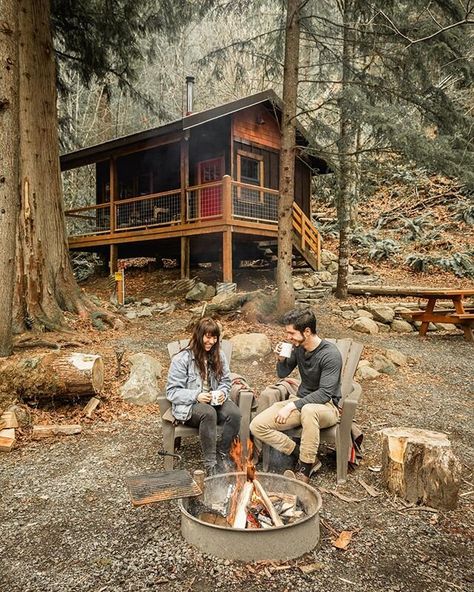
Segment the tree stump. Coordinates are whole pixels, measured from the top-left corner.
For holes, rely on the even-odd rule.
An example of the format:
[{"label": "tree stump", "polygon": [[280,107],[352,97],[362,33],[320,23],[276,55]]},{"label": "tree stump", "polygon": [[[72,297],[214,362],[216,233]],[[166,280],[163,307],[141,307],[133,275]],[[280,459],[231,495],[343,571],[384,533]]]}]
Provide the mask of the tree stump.
[{"label": "tree stump", "polygon": [[456,507],[459,493],[461,469],[461,464],[453,454],[449,440],[445,434],[421,429],[401,428],[389,428],[381,430],[382,442],[382,478],[388,490],[409,502],[422,504],[441,509],[452,509]]},{"label": "tree stump", "polygon": [[25,399],[42,399],[58,397],[73,398],[84,396],[91,396],[101,391],[104,381],[104,365],[101,357],[93,354],[52,352],[45,354],[39,354],[33,357],[7,360],[0,369],[0,376],[1,390],[8,390]]}]

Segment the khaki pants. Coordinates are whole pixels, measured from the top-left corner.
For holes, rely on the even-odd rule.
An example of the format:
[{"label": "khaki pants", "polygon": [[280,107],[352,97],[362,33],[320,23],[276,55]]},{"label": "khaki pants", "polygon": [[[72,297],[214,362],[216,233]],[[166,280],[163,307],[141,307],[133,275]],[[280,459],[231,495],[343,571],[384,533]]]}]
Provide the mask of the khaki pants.
[{"label": "khaki pants", "polygon": [[290,455],[296,446],[295,442],[283,432],[295,428],[302,427],[302,433],[300,447],[300,461],[306,463],[315,463],[320,439],[320,429],[331,427],[339,422],[339,411],[331,401],[325,404],[307,404],[303,406],[301,412],[297,410],[292,411],[285,424],[276,423],[275,419],[278,411],[290,401],[298,400],[297,396],[290,396],[288,400],[276,403],[256,416],[250,424],[250,430],[255,437],[285,454]]}]

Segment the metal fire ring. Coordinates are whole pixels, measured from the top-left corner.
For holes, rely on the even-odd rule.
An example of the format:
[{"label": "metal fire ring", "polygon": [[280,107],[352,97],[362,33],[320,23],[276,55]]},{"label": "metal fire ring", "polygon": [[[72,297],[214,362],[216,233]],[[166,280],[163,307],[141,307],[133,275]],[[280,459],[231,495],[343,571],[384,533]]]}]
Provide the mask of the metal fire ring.
[{"label": "metal fire ring", "polygon": [[[181,512],[181,531],[186,541],[196,547],[202,552],[216,557],[240,561],[287,560],[296,558],[312,550],[318,543],[320,538],[319,515],[322,503],[321,495],[312,487],[299,481],[276,474],[259,472],[257,477],[267,491],[293,494],[297,495],[305,510],[306,517],[295,523],[267,529],[241,529],[227,528],[202,521],[188,511],[189,499],[179,500],[178,504]],[[225,497],[229,483],[242,473],[229,473],[205,478],[204,504],[209,505],[214,502],[222,501]]]}]

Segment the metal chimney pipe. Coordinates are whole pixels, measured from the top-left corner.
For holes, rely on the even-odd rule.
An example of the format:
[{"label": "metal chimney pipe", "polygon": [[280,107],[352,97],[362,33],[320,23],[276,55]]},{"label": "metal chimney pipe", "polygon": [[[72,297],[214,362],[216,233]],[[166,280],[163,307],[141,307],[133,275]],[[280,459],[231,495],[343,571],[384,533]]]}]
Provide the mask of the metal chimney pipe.
[{"label": "metal chimney pipe", "polygon": [[187,98],[186,101],[186,116],[190,115],[192,113],[193,109],[193,86],[195,81],[195,77],[193,76],[187,76],[186,79]]}]

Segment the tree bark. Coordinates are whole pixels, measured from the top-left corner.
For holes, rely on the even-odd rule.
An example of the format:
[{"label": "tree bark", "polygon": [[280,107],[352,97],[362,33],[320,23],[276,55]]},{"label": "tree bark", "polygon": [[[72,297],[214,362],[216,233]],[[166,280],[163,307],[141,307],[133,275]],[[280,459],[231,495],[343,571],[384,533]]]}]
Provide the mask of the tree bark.
[{"label": "tree bark", "polygon": [[12,310],[15,261],[15,237],[19,203],[18,135],[19,123],[19,54],[18,31],[18,9],[15,0],[0,0],[0,13],[2,20],[0,26],[0,216],[0,357],[9,356],[12,351]]},{"label": "tree bark", "polygon": [[30,328],[55,330],[64,328],[63,312],[84,313],[93,307],[79,290],[71,269],[68,252],[60,175],[57,108],[56,103],[56,69],[50,22],[50,0],[19,0],[20,62],[20,211],[17,238],[17,260],[14,302],[14,331],[19,332]]},{"label": "tree bark", "polygon": [[294,307],[295,299],[292,277],[292,206],[294,198],[295,147],[295,134],[297,100],[300,24],[300,0],[287,0],[287,10],[283,88],[283,104],[279,177],[279,187],[280,193],[278,209],[279,224],[278,239],[278,261],[277,265],[278,313],[282,314]]},{"label": "tree bark", "polygon": [[351,204],[354,200],[355,182],[355,157],[357,136],[355,123],[352,121],[350,100],[348,96],[352,77],[355,47],[354,12],[353,0],[344,0],[343,5],[343,47],[342,70],[342,87],[339,101],[340,119],[340,134],[338,142],[339,176],[337,203],[337,211],[339,226],[339,254],[337,284],[335,293],[336,297],[343,299],[347,297],[347,291],[348,271],[350,252],[351,224]]}]

